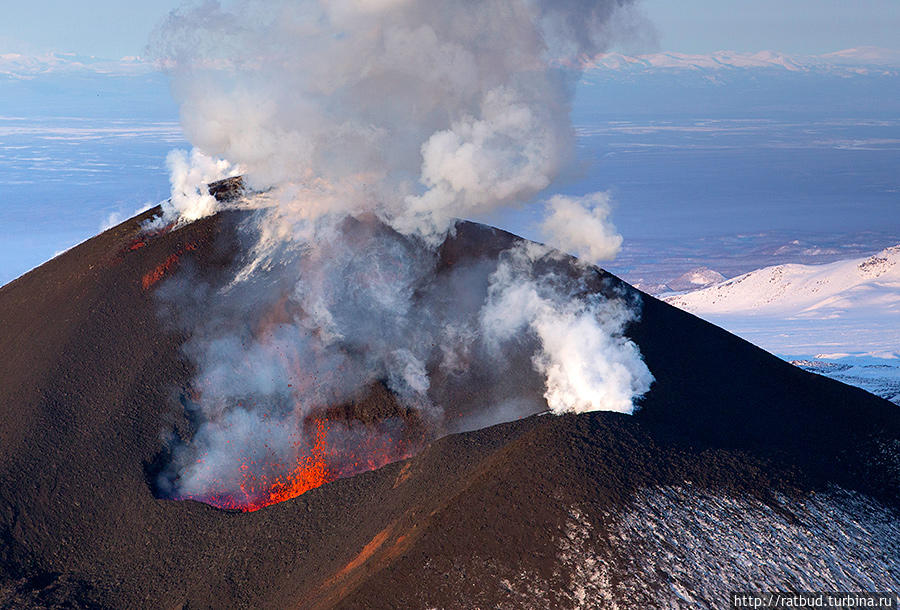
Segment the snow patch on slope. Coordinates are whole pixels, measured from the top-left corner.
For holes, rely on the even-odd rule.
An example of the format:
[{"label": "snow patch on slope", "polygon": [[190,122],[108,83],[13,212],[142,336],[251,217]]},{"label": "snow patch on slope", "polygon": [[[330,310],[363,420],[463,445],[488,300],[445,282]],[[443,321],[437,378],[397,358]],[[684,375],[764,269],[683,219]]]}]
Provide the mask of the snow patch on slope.
[{"label": "snow patch on slope", "polygon": [[[687,486],[648,488],[638,493],[630,508],[608,525],[611,550],[606,561],[612,564],[614,574],[626,575],[614,586],[613,595],[624,608],[651,605],[679,607],[686,602],[698,608],[719,608],[731,591],[750,590],[856,590],[879,591],[896,590],[900,581],[900,527],[895,515],[881,504],[865,496],[837,488],[796,501],[776,493],[771,505],[750,497],[736,497]],[[627,555],[616,549],[629,548]]]}]

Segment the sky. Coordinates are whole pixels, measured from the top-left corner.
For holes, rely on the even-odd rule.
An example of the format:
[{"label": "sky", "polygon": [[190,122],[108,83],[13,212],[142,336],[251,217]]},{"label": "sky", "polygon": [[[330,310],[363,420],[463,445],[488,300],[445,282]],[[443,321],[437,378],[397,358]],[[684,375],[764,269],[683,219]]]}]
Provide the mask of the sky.
[{"label": "sky", "polygon": [[[614,220],[629,245],[661,238],[658,232],[696,240],[729,234],[737,220],[755,230],[761,225],[797,238],[798,226],[825,236],[813,245],[840,243],[847,231],[873,233],[853,242],[877,249],[897,242],[900,215],[897,165],[900,152],[900,122],[897,118],[900,78],[804,76],[782,71],[733,73],[730,78],[698,72],[672,78],[664,73],[639,80],[599,74],[579,89],[573,119],[586,135],[580,138],[578,166],[559,187],[573,194],[609,189],[613,196]],[[169,149],[190,146],[180,136],[177,110],[162,73],[120,79],[59,73],[32,79],[0,79],[0,194],[0,286],[63,249],[96,233],[111,215],[127,217],[142,205],[163,200],[169,192],[164,160]],[[643,0],[644,11],[658,32],[659,50],[701,54],[725,49],[741,52],[773,50],[791,54],[820,54],[864,45],[900,49],[900,0],[862,0],[852,3],[817,0],[772,1]],[[112,59],[142,54],[152,29],[183,0],[116,1],[1,0],[0,52],[42,53],[52,51]],[[539,219],[523,215],[486,220],[533,238]],[[677,259],[696,267],[712,256],[705,250],[689,258],[683,251]],[[648,262],[659,267],[662,255]]]},{"label": "sky", "polygon": [[718,50],[749,52],[772,50],[794,54],[818,54],[862,46],[893,48],[900,46],[900,1],[896,0],[761,0],[677,0],[644,0],[644,10],[658,30],[661,50],[691,53],[705,53]]},{"label": "sky", "polygon": [[112,59],[142,55],[151,31],[168,12],[182,4],[182,0],[147,0],[140,2],[123,2],[119,0],[84,0],[78,3],[67,0],[32,0],[25,2],[13,0],[0,0],[3,17],[0,21],[0,52],[5,46],[7,51],[34,53],[49,51],[64,52]]},{"label": "sky", "polygon": [[[775,50],[787,53],[816,54],[861,46],[897,48],[900,29],[900,0],[789,0],[716,0],[644,0],[644,10],[659,32],[660,50],[701,53],[725,49],[739,51]],[[87,0],[80,2],[65,0],[33,0],[26,2],[3,1],[3,18],[0,22],[0,51],[31,52],[56,51],[107,58],[141,55],[152,28],[169,12],[182,4],[182,0],[150,0],[137,3],[118,0]]]}]

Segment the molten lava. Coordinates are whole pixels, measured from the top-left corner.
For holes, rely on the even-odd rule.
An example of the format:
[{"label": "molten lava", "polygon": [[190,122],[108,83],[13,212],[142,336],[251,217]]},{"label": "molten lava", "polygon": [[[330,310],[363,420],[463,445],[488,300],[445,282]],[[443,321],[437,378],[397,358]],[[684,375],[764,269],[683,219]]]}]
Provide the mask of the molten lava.
[{"label": "molten lava", "polygon": [[195,244],[188,244],[176,253],[168,256],[163,263],[159,265],[153,270],[142,277],[142,287],[145,292],[161,280],[178,264],[181,255],[188,251],[193,251],[197,249]]},{"label": "molten lava", "polygon": [[242,477],[240,487],[243,497],[215,496],[204,501],[220,508],[237,509],[246,512],[254,511],[266,506],[291,499],[334,479],[326,463],[327,448],[326,443],[327,430],[323,421],[317,419],[315,441],[308,456],[297,456],[294,468],[285,474],[272,478],[262,474],[255,474],[255,464],[245,460],[241,465]]},{"label": "molten lava", "polygon": [[315,437],[308,449],[302,448],[306,443],[296,442],[295,447],[298,453],[294,464],[286,465],[273,458],[266,460],[245,458],[240,464],[240,493],[214,492],[195,499],[219,508],[250,512],[297,497],[310,490],[329,482],[378,468],[414,455],[423,446],[423,439],[405,439],[372,427],[355,430],[347,429],[344,424],[316,418],[308,420],[307,425],[315,424]]}]

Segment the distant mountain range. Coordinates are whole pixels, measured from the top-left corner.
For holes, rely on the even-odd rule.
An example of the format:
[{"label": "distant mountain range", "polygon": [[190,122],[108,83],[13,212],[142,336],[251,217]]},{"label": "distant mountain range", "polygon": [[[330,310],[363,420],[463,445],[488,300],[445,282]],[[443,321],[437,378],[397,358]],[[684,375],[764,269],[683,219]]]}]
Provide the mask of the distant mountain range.
[{"label": "distant mountain range", "polygon": [[[703,55],[668,52],[633,56],[611,53],[596,56],[585,71],[572,112],[577,125],[584,125],[606,120],[637,119],[641,117],[770,117],[786,115],[808,119],[818,116],[871,117],[895,116],[900,110],[900,51],[863,47],[814,56],[789,55],[772,51],[749,53],[721,51]],[[68,115],[112,116],[122,113],[121,107],[134,107],[135,102],[153,116],[175,116],[178,112],[170,103],[165,75],[148,59],[139,57],[109,59],[62,53],[27,54],[0,51],[0,116],[53,116],[63,107]]]},{"label": "distant mountain range", "polygon": [[[696,71],[770,68],[798,72],[820,71],[853,74],[882,74],[897,75],[900,70],[900,50],[871,47],[860,47],[819,55],[795,55],[766,50],[752,53],[723,50],[705,54],[693,54],[674,52],[662,52],[638,55],[626,55],[614,52],[597,55],[588,65],[587,72],[589,76],[597,72],[636,72],[676,70],[689,70]],[[146,58],[131,56],[115,59],[86,56],[70,53],[50,52],[39,54],[0,52],[0,75],[16,78],[33,78],[42,74],[82,72],[123,75],[144,74],[154,69],[154,63]]]},{"label": "distant mountain range", "polygon": [[125,57],[116,60],[65,53],[50,52],[36,55],[16,53],[0,53],[0,75],[11,79],[30,80],[47,74],[75,74],[80,73],[123,76],[142,75],[155,70],[152,63],[140,57]]},{"label": "distant mountain range", "polygon": [[770,51],[751,53],[722,51],[706,54],[691,54],[668,52],[632,56],[615,53],[602,54],[594,58],[584,75],[575,108],[576,123],[583,124],[613,118],[621,120],[644,116],[661,117],[762,117],[787,116],[807,120],[816,117],[875,117],[894,116],[900,109],[900,50],[863,47],[819,55],[793,55]]},{"label": "distant mountain range", "polygon": [[754,53],[742,53],[730,51],[719,51],[708,54],[692,54],[669,52],[632,56],[615,53],[608,53],[597,56],[591,64],[591,71],[641,72],[646,71],[675,70],[714,71],[744,69],[776,69],[797,72],[820,71],[850,75],[857,74],[883,74],[896,75],[900,69],[900,50],[871,47],[860,47],[819,55],[792,55],[771,51],[762,51]]}]

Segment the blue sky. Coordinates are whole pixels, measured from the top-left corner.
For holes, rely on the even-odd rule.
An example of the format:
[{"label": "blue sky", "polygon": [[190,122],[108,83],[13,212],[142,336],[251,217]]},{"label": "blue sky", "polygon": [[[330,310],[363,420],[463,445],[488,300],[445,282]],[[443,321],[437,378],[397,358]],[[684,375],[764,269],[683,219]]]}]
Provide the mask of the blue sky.
[{"label": "blue sky", "polygon": [[[791,0],[787,3],[783,0],[645,0],[643,4],[646,14],[657,27],[662,50],[701,53],[724,49],[740,51],[777,50],[781,52],[814,54],[867,45],[897,48],[900,35],[900,0]],[[38,52],[50,50],[111,58],[141,54],[151,30],[168,12],[182,4],[182,0],[154,0],[136,3],[117,0],[88,0],[84,2],[65,0],[32,0],[28,2],[6,2],[0,22],[0,51]]]},{"label": "blue sky", "polygon": [[661,49],[692,53],[703,53],[723,49],[739,51],[775,50],[787,53],[817,54],[861,46],[877,46],[896,49],[900,43],[900,0],[729,0],[646,0],[643,4],[645,11],[659,30]]},{"label": "blue sky", "polygon": [[[615,205],[614,219],[626,238],[626,246],[672,237],[695,240],[749,231],[780,230],[788,241],[801,237],[818,247],[852,241],[868,252],[897,242],[900,223],[898,164],[900,157],[900,81],[895,64],[893,76],[822,71],[651,71],[636,74],[595,71],[576,97],[574,120],[587,135],[579,139],[579,163],[558,185],[571,194],[610,189]],[[180,136],[177,111],[164,75],[140,73],[127,77],[59,71],[32,78],[0,80],[0,286],[66,247],[95,234],[111,215],[126,217],[145,204],[160,201],[169,194],[164,158],[170,148],[189,146]],[[702,53],[725,49],[748,53],[766,49],[792,54],[818,54],[860,46],[900,47],[900,0],[861,0],[853,4],[826,0],[757,1],[645,0],[643,8],[659,32],[660,50]],[[152,28],[182,0],[158,0],[135,4],[98,0],[78,4],[56,0],[34,0],[6,5],[0,24],[0,52],[67,52],[113,59],[142,53]],[[491,221],[533,238],[537,220],[524,213]],[[654,243],[631,257],[659,266],[671,253]],[[680,250],[675,257],[689,265],[707,264],[708,253],[689,258]],[[621,272],[630,279],[626,251]],[[688,269],[670,269],[673,278]]]},{"label": "blue sky", "polygon": [[0,21],[0,48],[28,53],[47,51],[68,52],[107,58],[116,58],[142,54],[151,30],[169,11],[181,5],[182,0],[150,0],[142,2],[123,2],[119,0],[86,0],[80,3],[67,0],[31,0],[26,2],[4,2],[3,17]]}]

